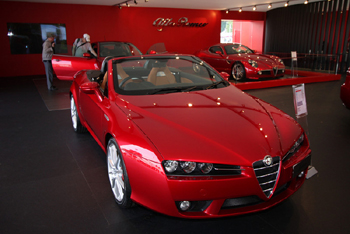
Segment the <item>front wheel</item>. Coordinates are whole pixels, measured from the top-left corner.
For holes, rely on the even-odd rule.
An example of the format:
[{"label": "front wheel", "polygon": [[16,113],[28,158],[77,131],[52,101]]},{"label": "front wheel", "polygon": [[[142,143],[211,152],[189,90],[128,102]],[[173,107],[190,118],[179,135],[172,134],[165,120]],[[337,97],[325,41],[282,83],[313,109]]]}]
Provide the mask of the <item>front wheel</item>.
[{"label": "front wheel", "polygon": [[237,81],[241,81],[245,79],[246,78],[246,74],[244,65],[242,63],[238,62],[237,62],[233,65],[232,70],[232,78],[236,80]]},{"label": "front wheel", "polygon": [[86,132],[87,130],[81,123],[78,114],[74,99],[73,95],[71,95],[71,99],[70,103],[71,109],[71,118],[74,131],[80,133]]},{"label": "front wheel", "polygon": [[114,138],[111,138],[108,143],[107,148],[107,160],[108,174],[111,187],[116,201],[119,206],[123,208],[128,208],[132,206],[132,201],[130,197],[131,195],[131,190],[124,162],[120,151]]}]

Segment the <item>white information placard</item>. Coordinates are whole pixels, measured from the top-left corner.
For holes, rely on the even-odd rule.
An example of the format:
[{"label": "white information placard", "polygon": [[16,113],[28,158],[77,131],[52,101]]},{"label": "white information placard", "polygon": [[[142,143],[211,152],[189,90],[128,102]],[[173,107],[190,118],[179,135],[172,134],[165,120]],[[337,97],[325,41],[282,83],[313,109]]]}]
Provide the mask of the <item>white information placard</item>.
[{"label": "white information placard", "polygon": [[307,111],[307,106],[305,92],[305,86],[304,84],[300,84],[298,85],[293,85],[293,90],[294,104],[296,116],[297,118],[302,117],[308,114]]},{"label": "white information placard", "polygon": [[295,51],[291,51],[292,62],[293,61],[297,61],[297,52]]}]

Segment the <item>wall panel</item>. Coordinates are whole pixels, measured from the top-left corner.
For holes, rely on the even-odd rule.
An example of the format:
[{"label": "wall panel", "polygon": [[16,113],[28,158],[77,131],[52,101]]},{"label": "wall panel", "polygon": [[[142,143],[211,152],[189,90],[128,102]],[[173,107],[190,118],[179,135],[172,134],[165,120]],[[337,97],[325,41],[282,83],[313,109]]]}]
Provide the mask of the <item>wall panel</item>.
[{"label": "wall panel", "polygon": [[350,30],[349,4],[350,0],[335,0],[331,1],[323,1],[311,3],[307,5],[302,4],[290,6],[286,8],[280,8],[268,11],[266,17],[266,30],[265,51],[271,53],[290,53],[290,51],[296,51],[300,54],[307,53],[319,55],[323,55],[332,54],[335,59],[338,55],[338,61],[340,61],[340,71],[344,71],[350,64],[349,48]]}]

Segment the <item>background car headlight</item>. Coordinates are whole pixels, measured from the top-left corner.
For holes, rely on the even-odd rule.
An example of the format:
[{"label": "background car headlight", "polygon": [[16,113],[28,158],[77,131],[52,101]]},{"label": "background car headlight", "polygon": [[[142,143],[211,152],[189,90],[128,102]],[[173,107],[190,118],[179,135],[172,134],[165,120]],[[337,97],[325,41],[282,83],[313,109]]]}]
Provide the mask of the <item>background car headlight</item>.
[{"label": "background car headlight", "polygon": [[278,61],[282,64],[284,64],[283,60],[279,58]]},{"label": "background car headlight", "polygon": [[250,65],[256,68],[258,67],[258,63],[256,61],[249,59],[248,62]]},{"label": "background car headlight", "polygon": [[283,158],[283,162],[287,160],[293,156],[301,147],[303,144],[305,137],[303,133],[299,138],[293,145],[288,152]]},{"label": "background car headlight", "polygon": [[164,167],[167,172],[171,173],[177,170],[178,164],[178,162],[177,161],[169,160],[164,162]]},{"label": "background car headlight", "polygon": [[196,163],[194,162],[188,161],[184,161],[186,162],[180,162],[180,165],[183,170],[187,173],[189,173],[193,172],[196,167]]},{"label": "background car headlight", "polygon": [[207,174],[212,170],[213,166],[213,164],[211,163],[198,163],[198,166],[202,173]]}]

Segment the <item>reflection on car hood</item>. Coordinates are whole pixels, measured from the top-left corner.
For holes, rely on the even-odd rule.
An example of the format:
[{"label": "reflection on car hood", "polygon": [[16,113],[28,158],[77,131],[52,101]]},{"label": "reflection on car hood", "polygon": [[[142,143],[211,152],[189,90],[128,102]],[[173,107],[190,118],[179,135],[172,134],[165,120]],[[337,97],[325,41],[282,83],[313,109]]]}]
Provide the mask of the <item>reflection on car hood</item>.
[{"label": "reflection on car hood", "polygon": [[283,66],[285,66],[278,62],[279,58],[275,56],[271,55],[255,54],[235,54],[233,55],[229,55],[229,58],[235,60],[248,60],[250,59],[268,66],[279,66],[277,65]]},{"label": "reflection on car hood", "polygon": [[[294,140],[301,134],[301,130],[294,120],[281,111],[244,93],[231,85],[225,88],[190,92],[186,93],[177,93],[142,96],[123,96],[123,110],[140,128],[154,144],[165,159],[189,160],[242,165],[251,166],[252,162],[262,159],[267,155],[281,155],[286,149],[292,145]],[[272,121],[271,116],[277,120]]]}]

